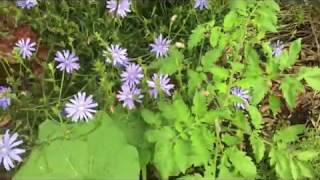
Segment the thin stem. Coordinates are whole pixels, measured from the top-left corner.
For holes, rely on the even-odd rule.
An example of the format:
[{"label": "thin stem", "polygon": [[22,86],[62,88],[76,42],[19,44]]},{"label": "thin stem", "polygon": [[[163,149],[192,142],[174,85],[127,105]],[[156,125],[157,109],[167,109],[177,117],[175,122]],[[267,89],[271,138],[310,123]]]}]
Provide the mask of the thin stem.
[{"label": "thin stem", "polygon": [[65,77],[65,71],[63,71],[61,82],[60,87],[59,94],[58,103],[60,106],[60,104],[62,93],[63,86]]}]

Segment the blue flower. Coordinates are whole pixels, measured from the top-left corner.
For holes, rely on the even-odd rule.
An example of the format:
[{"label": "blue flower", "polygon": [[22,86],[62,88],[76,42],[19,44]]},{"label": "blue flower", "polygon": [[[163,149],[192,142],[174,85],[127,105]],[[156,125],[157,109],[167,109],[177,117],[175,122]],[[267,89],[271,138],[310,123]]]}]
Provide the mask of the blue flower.
[{"label": "blue flower", "polygon": [[116,12],[116,15],[121,17],[122,18],[126,16],[127,14],[127,13],[131,12],[130,8],[131,4],[130,0],[107,0],[106,3],[106,7],[109,11],[109,12],[113,13],[111,12]]},{"label": "blue flower", "polygon": [[150,88],[149,92],[150,94],[153,98],[157,98],[159,93],[159,91],[163,91],[166,95],[171,96],[170,89],[171,91],[174,87],[174,85],[169,83],[170,82],[170,78],[166,75],[160,74],[161,75],[155,74],[153,74],[152,79],[152,81],[147,81],[148,87]]},{"label": "blue flower", "polygon": [[56,52],[54,60],[60,63],[57,65],[59,66],[55,67],[61,71],[66,71],[67,73],[71,73],[75,70],[78,70],[80,67],[79,62],[78,64],[79,59],[72,51],[72,53],[68,50],[63,50],[62,52],[60,51]]},{"label": "blue flower", "polygon": [[112,44],[108,49],[107,47],[107,51],[104,51],[104,55],[107,56],[110,54],[112,59],[108,58],[106,59],[106,63],[111,63],[115,66],[125,66],[129,64],[129,58],[127,56],[127,49],[124,49],[119,46],[121,45],[116,44]]},{"label": "blue flower", "polygon": [[93,116],[96,112],[97,111],[93,109],[99,105],[93,100],[92,95],[91,95],[87,97],[85,92],[78,92],[75,96],[74,94],[74,98],[69,100],[70,102],[66,104],[65,109],[66,116],[72,120],[74,122],[82,121],[83,120],[87,122],[93,118]]},{"label": "blue flower", "polygon": [[0,86],[0,107],[5,110],[6,109],[11,105],[11,100],[7,95],[10,91],[10,89],[4,86]]},{"label": "blue flower", "polygon": [[37,5],[38,4],[37,0],[17,0],[16,3],[17,6],[24,9],[30,9]]},{"label": "blue flower", "polygon": [[243,89],[239,87],[232,87],[231,90],[231,94],[235,96],[237,96],[244,102],[238,102],[234,103],[235,108],[239,109],[244,110],[249,103],[251,98],[249,94],[249,90]]},{"label": "blue flower", "polygon": [[31,57],[33,52],[35,52],[36,48],[35,50],[36,43],[32,42],[31,42],[30,38],[26,38],[28,39],[21,39],[15,44],[16,46],[19,50],[19,52],[23,59],[26,59]]},{"label": "blue flower", "polygon": [[0,165],[1,163],[8,172],[10,169],[15,167],[13,161],[21,162],[22,161],[22,157],[21,159],[20,154],[25,153],[25,149],[15,148],[19,145],[23,143],[23,141],[21,140],[17,140],[19,134],[15,133],[11,136],[9,133],[9,130],[6,130],[5,134],[1,137],[0,142]]},{"label": "blue flower", "polygon": [[141,66],[132,63],[127,66],[126,67],[125,71],[121,74],[121,80],[125,83],[131,86],[139,84],[141,79],[142,79],[144,75],[143,76],[143,71],[141,67]]},{"label": "blue flower", "polygon": [[197,9],[203,10],[204,8],[208,9],[209,7],[208,0],[195,0],[194,8],[199,8]]},{"label": "blue flower", "polygon": [[276,43],[271,44],[272,51],[272,55],[275,57],[277,57],[281,55],[283,50],[284,46],[283,42],[279,40],[277,40]]},{"label": "blue flower", "polygon": [[157,58],[167,56],[169,48],[171,42],[172,41],[166,38],[163,38],[163,35],[161,34],[155,39],[153,44],[150,44],[151,48],[151,52],[155,53]]},{"label": "blue flower", "polygon": [[117,96],[118,100],[123,102],[123,107],[127,107],[129,109],[134,109],[135,107],[134,101],[141,103],[142,102],[141,100],[143,97],[143,95],[141,95],[141,90],[135,87],[136,86],[131,86],[127,84],[123,84],[121,87],[121,88],[120,92],[119,90]]}]

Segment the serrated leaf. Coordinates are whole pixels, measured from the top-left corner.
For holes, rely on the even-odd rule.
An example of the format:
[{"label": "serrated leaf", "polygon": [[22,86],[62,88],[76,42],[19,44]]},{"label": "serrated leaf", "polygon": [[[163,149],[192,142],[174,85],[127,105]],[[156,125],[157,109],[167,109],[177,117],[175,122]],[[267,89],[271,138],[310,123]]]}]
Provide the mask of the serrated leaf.
[{"label": "serrated leaf", "polygon": [[172,104],[166,103],[159,103],[159,108],[162,113],[161,113],[164,117],[172,122],[179,121],[187,122],[189,120],[190,112],[188,107],[184,102],[182,99],[178,98],[179,99],[174,100]]},{"label": "serrated leaf", "polygon": [[296,104],[296,97],[299,92],[303,92],[304,91],[304,87],[297,79],[287,76],[285,76],[285,77],[282,81],[280,88],[281,88],[282,92],[283,95],[290,108],[294,108]]},{"label": "serrated leaf", "polygon": [[302,67],[301,69],[300,67],[299,75],[298,79],[300,80],[305,79],[305,80],[309,86],[313,88],[314,90],[319,91],[320,91],[320,68],[316,67],[310,67],[312,68],[306,67]]},{"label": "serrated leaf", "polygon": [[229,134],[224,134],[222,137],[222,142],[226,143],[225,144],[229,146],[233,146],[238,144],[242,142],[242,139],[236,136],[233,136]]},{"label": "serrated leaf", "polygon": [[210,44],[212,48],[216,47],[218,45],[221,32],[221,31],[220,27],[215,27],[211,30],[210,34],[211,32],[210,39]]},{"label": "serrated leaf", "polygon": [[292,158],[290,158],[289,163],[290,168],[293,179],[295,180],[299,178],[299,171],[297,166],[295,162]]},{"label": "serrated leaf", "polygon": [[175,173],[174,164],[175,166],[172,156],[173,158],[173,149],[172,145],[170,141],[166,141],[162,140],[163,141],[158,141],[155,146],[154,155],[154,159],[153,161],[155,165],[159,171],[161,175],[162,179],[167,179],[170,175]]},{"label": "serrated leaf", "polygon": [[151,111],[147,109],[142,109],[141,111],[141,115],[146,123],[150,124],[151,125],[160,125],[161,123],[161,119],[160,115]]},{"label": "serrated leaf", "polygon": [[248,106],[248,108],[247,109],[251,117],[251,122],[255,128],[256,129],[260,129],[262,128],[263,120],[262,116],[258,109],[256,107],[252,106]]},{"label": "serrated leaf", "polygon": [[192,111],[193,113],[194,114],[199,117],[203,117],[207,111],[206,97],[201,93],[197,91],[194,96],[193,101]]},{"label": "serrated leaf", "polygon": [[270,95],[268,99],[270,108],[274,115],[276,115],[280,109],[281,105],[281,102],[279,97],[272,95]]},{"label": "serrated leaf", "polygon": [[251,158],[245,154],[246,153],[235,148],[230,148],[227,150],[228,157],[230,161],[238,172],[244,177],[249,178],[254,178],[257,174],[257,170],[255,164],[253,163]]},{"label": "serrated leaf", "polygon": [[199,87],[204,79],[203,76],[203,74],[192,70],[188,70],[188,94],[193,94],[197,87]]},{"label": "serrated leaf", "polygon": [[206,164],[210,159],[210,149],[213,142],[212,136],[210,136],[210,132],[206,129],[196,129],[190,132],[191,147],[191,151],[193,154],[192,160],[194,163],[194,165],[198,166]]},{"label": "serrated leaf", "polygon": [[206,29],[204,25],[198,25],[192,32],[188,41],[188,49],[191,49],[197,46],[204,38],[205,37],[204,34],[206,31]]},{"label": "serrated leaf", "polygon": [[309,161],[313,159],[319,155],[319,152],[317,151],[311,150],[307,150],[305,151],[299,151],[294,153],[294,154],[297,158],[298,159],[302,161]]},{"label": "serrated leaf", "polygon": [[292,42],[289,48],[288,54],[285,53],[288,51],[284,51],[282,55],[280,57],[280,69],[283,70],[290,67],[294,64],[297,59],[299,54],[300,54],[301,48],[301,40],[300,38]]},{"label": "serrated leaf", "polygon": [[252,147],[256,161],[259,162],[261,161],[264,156],[265,150],[265,145],[262,139],[263,138],[261,138],[256,134],[254,134],[250,136],[250,143]]},{"label": "serrated leaf", "polygon": [[186,142],[180,139],[178,139],[175,143],[173,147],[173,152],[175,163],[180,172],[184,172],[191,164],[189,164],[189,155],[190,145]]},{"label": "serrated leaf", "polygon": [[221,49],[217,48],[218,49],[211,50],[205,53],[205,54],[201,59],[201,63],[203,67],[204,71],[206,71],[214,66],[214,63],[219,60],[220,56],[221,56],[223,51]]},{"label": "serrated leaf", "polygon": [[299,172],[300,170],[302,176],[305,177],[309,178],[313,178],[313,174],[311,170],[311,167],[306,164],[305,162],[297,161],[297,165],[299,169]]},{"label": "serrated leaf", "polygon": [[238,19],[237,20],[238,16],[235,11],[231,11],[225,16],[223,26],[225,31],[230,31],[234,26]]},{"label": "serrated leaf", "polygon": [[305,129],[305,126],[303,125],[295,125],[291,126],[287,127],[289,128],[282,129],[278,131],[277,132],[273,137],[274,141],[278,142],[287,143],[293,142],[297,140],[298,140],[298,135],[303,133]]},{"label": "serrated leaf", "polygon": [[151,68],[155,68],[159,70],[162,73],[170,75],[174,74],[182,68],[182,62],[184,58],[183,54],[176,48],[171,48],[169,54],[169,56],[160,60],[156,61],[150,65]]}]

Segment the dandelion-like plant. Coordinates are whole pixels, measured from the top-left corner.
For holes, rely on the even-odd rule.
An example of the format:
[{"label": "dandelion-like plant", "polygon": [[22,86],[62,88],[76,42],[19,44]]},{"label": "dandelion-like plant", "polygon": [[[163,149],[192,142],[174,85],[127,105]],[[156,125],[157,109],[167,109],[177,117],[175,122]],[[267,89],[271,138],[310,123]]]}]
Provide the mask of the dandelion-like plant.
[{"label": "dandelion-like plant", "polygon": [[174,85],[169,83],[170,81],[170,77],[169,79],[168,75],[159,74],[153,74],[152,79],[151,81],[147,81],[148,87],[150,88],[149,93],[153,98],[157,98],[160,91],[163,91],[166,95],[171,96],[171,92],[170,92],[174,87]]},{"label": "dandelion-like plant", "polygon": [[20,162],[22,161],[21,154],[25,153],[25,150],[17,147],[18,146],[24,142],[21,140],[17,140],[18,136],[18,133],[15,133],[12,135],[9,134],[9,130],[6,130],[5,134],[0,138],[0,164],[3,165],[6,170],[9,171],[13,168],[15,167],[14,161]]},{"label": "dandelion-like plant", "polygon": [[22,38],[24,39],[21,39],[15,44],[18,49],[19,49],[19,53],[23,59],[27,59],[31,57],[33,52],[35,52],[36,48],[35,50],[36,43],[35,42],[31,42],[30,38],[25,38],[27,39]]},{"label": "dandelion-like plant", "polygon": [[80,67],[79,62],[78,64],[79,59],[74,53],[69,51],[70,50],[62,50],[64,51],[60,51],[56,52],[54,60],[58,62],[59,63],[57,67],[56,68],[63,72],[64,71],[66,71],[68,73],[72,73],[74,71],[79,69]]},{"label": "dandelion-like plant", "polygon": [[8,92],[9,94],[10,90],[9,88],[4,86],[0,86],[0,107],[5,110],[6,109],[11,105],[11,100],[9,96],[8,98]]},{"label": "dandelion-like plant", "polygon": [[30,9],[37,5],[38,4],[37,0],[17,0],[16,3],[17,6],[23,9]]},{"label": "dandelion-like plant", "polygon": [[209,7],[209,5],[208,0],[195,0],[194,7],[195,8],[197,8],[201,10],[206,9],[210,8]]},{"label": "dandelion-like plant", "polygon": [[143,76],[143,71],[141,66],[133,63],[132,63],[127,66],[126,67],[125,71],[121,74],[121,80],[125,83],[131,86],[139,84],[141,79],[142,79],[144,75]]},{"label": "dandelion-like plant", "polygon": [[141,95],[141,90],[135,87],[136,86],[131,86],[127,84],[123,84],[120,91],[118,91],[117,97],[119,101],[123,102],[123,107],[127,107],[129,109],[134,109],[135,107],[135,103],[133,102],[139,102],[139,103],[143,102],[141,100],[143,97],[143,95]]},{"label": "dandelion-like plant", "polygon": [[132,11],[130,10],[131,2],[130,0],[107,0],[106,3],[106,8],[110,11],[108,12],[113,13],[115,12],[117,16],[121,17],[122,18],[128,15],[126,14]]},{"label": "dandelion-like plant", "polygon": [[171,40],[170,40],[166,38],[165,39],[161,33],[154,41],[154,43],[150,44],[151,50],[151,52],[155,53],[155,54],[157,58],[162,57],[163,57],[167,56],[169,49],[169,45],[170,47]]},{"label": "dandelion-like plant", "polygon": [[106,56],[111,55],[111,60],[109,57],[106,59],[106,63],[111,63],[115,66],[125,66],[129,64],[129,58],[127,56],[127,49],[121,48],[119,44],[111,44],[109,48],[107,48],[107,51],[104,51],[104,55]]},{"label": "dandelion-like plant", "polygon": [[240,88],[241,87],[232,87],[231,90],[230,89],[232,95],[237,96],[244,102],[238,102],[234,103],[235,108],[242,110],[244,110],[249,103],[251,98],[249,94],[249,90]]},{"label": "dandelion-like plant", "polygon": [[64,108],[67,118],[71,118],[72,122],[85,121],[87,122],[93,118],[93,116],[96,112],[95,108],[99,105],[93,100],[93,96],[92,95],[86,96],[86,93],[84,92],[79,92],[73,97],[74,98],[69,100],[69,103],[66,104],[65,109]]}]

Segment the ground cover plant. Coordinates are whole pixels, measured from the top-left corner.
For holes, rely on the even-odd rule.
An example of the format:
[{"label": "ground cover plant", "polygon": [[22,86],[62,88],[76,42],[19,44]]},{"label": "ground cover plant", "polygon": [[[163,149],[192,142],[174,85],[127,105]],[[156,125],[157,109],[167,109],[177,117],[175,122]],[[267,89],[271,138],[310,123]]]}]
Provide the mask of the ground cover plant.
[{"label": "ground cover plant", "polygon": [[316,179],[320,177],[318,172],[320,140],[319,131],[318,91],[320,91],[319,44],[319,26],[313,18],[312,12],[317,12],[317,5],[307,2],[285,2],[270,0],[96,0],[63,0],[59,1],[31,0],[0,1],[0,125],[1,129],[0,148],[0,176],[19,180],[28,179],[241,179]]}]

